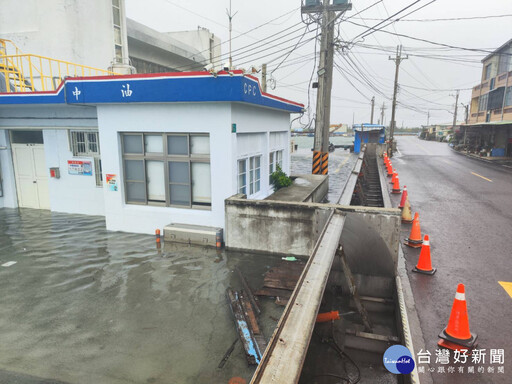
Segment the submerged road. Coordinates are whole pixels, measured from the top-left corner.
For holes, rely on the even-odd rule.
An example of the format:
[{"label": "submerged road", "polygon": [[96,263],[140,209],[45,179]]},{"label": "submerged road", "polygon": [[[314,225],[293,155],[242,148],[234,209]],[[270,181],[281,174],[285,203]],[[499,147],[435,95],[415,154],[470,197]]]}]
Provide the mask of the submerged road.
[{"label": "submerged road", "polygon": [[[508,293],[499,282],[512,282],[512,169],[499,165],[468,158],[451,150],[446,143],[430,142],[410,137],[398,137],[398,152],[392,160],[393,167],[397,169],[401,186],[407,185],[412,212],[419,212],[422,235],[430,235],[432,263],[437,270],[434,277],[412,273],[411,269],[416,265],[420,251],[403,245],[409,277],[427,350],[430,354],[430,366],[423,364],[418,365],[434,371],[432,377],[435,383],[511,383],[512,370],[512,292]],[[470,356],[465,364],[454,364],[454,357],[451,353],[449,364],[445,364],[436,354],[438,335],[447,325],[458,282],[465,284],[470,330],[478,335],[478,348],[485,351],[485,361],[476,361]],[[402,224],[402,240],[409,235],[411,225]],[[500,348],[504,354],[504,363],[500,364]]]}]

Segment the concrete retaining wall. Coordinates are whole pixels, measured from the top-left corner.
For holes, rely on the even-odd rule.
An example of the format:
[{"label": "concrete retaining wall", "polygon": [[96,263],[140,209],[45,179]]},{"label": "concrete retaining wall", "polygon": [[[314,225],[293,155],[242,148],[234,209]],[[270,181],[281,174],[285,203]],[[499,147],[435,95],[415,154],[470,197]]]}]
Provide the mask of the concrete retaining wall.
[{"label": "concrete retaining wall", "polygon": [[225,215],[226,219],[225,238],[226,248],[268,253],[298,256],[309,256],[323,228],[332,209],[322,204],[310,203],[291,203],[279,201],[263,200],[248,200],[243,198],[244,195],[235,195],[225,201]]},{"label": "concrete retaining wall", "polygon": [[349,263],[354,273],[369,275],[394,277],[398,256],[400,213],[398,209],[373,208],[369,207],[353,207],[330,204],[306,203],[296,203],[266,200],[247,200],[241,195],[235,195],[225,201],[225,211],[226,222],[225,243],[227,248],[299,256],[309,256],[330,213],[334,209],[347,216],[341,240]]}]

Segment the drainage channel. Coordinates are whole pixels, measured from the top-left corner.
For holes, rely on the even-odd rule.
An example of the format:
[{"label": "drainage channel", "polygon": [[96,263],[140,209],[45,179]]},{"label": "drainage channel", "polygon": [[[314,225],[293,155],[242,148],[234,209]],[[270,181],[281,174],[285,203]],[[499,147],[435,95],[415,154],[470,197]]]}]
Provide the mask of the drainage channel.
[{"label": "drainage channel", "polygon": [[[396,383],[401,382],[417,382],[415,375],[396,376],[385,369],[382,362],[383,353],[390,346],[396,344],[406,345],[413,351],[400,280],[397,276],[400,216],[399,210],[391,208],[388,194],[384,193],[386,178],[377,162],[378,153],[382,148],[369,144],[361,153],[342,193],[337,205],[330,205],[332,211],[264,354],[251,383],[331,383],[336,379],[349,383],[366,382]],[[337,311],[341,319],[324,323],[315,322],[318,313]]]}]

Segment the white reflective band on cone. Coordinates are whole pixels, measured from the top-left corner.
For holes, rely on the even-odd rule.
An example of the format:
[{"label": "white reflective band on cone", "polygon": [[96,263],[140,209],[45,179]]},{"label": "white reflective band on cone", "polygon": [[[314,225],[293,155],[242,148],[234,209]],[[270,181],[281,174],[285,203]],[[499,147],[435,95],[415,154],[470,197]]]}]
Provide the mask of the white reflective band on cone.
[{"label": "white reflective band on cone", "polygon": [[465,294],[463,293],[456,292],[455,299],[458,300],[465,301]]},{"label": "white reflective band on cone", "polygon": [[427,246],[431,245],[429,244],[429,240],[424,240],[423,244],[426,246]]}]

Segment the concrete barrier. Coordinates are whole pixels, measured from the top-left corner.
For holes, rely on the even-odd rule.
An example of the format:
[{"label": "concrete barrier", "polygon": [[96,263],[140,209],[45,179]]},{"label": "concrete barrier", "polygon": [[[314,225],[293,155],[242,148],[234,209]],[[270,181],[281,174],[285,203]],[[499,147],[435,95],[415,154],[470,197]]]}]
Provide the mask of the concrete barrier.
[{"label": "concrete barrier", "polygon": [[[228,249],[234,249],[288,255],[309,257],[332,209],[348,217],[341,243],[345,247],[349,264],[355,268],[354,273],[394,276],[397,262],[400,219],[400,211],[395,209],[355,206],[345,206],[334,204],[302,203],[266,200],[246,200],[243,195],[235,195],[225,201],[226,233],[225,243]],[[366,262],[364,257],[370,257],[371,253],[382,254],[381,261],[375,264]],[[352,254],[363,255],[353,260]]]}]

